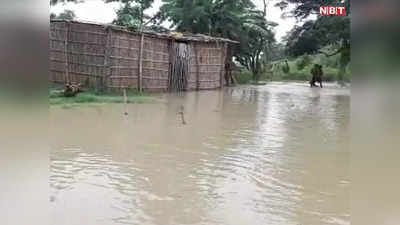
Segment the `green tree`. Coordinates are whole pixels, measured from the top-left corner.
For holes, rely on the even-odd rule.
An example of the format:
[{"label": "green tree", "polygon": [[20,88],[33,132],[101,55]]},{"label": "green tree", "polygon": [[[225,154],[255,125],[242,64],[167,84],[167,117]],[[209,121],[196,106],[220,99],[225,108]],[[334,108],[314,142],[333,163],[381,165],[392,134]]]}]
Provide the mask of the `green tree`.
[{"label": "green tree", "polygon": [[310,56],[306,54],[300,57],[296,60],[296,66],[298,70],[302,70],[307,66],[311,64],[312,60]]},{"label": "green tree", "polygon": [[345,6],[346,8],[346,12],[349,13],[350,11],[350,0],[281,0],[274,5],[278,7],[279,7],[283,10],[288,8],[289,4],[295,7],[289,12],[290,16],[292,16],[298,19],[303,20],[310,16],[311,15],[318,15],[319,13],[319,7],[322,6]]},{"label": "green tree", "polygon": [[271,45],[267,46],[267,48],[265,52],[264,51],[265,57],[267,62],[270,62],[284,59],[285,58],[286,58],[285,50],[285,46],[283,43],[279,42],[273,42]]},{"label": "green tree", "polygon": [[151,17],[145,13],[145,10],[149,9],[154,1],[155,0],[105,0],[106,3],[113,2],[120,2],[123,4],[117,12],[117,18],[112,22],[117,25],[125,26],[137,29],[141,29],[151,21]]},{"label": "green tree", "polygon": [[164,3],[160,10],[162,15],[161,20],[168,20],[172,23],[170,28],[175,27],[176,30],[184,32],[198,33],[209,34],[210,32],[212,21],[212,9],[215,4],[211,1],[205,0],[163,0]]},{"label": "green tree", "polygon": [[267,64],[265,57],[268,53],[269,48],[275,43],[275,36],[271,28],[278,24],[272,23],[268,23],[265,19],[263,12],[259,11],[249,11],[248,13],[243,15],[241,19],[241,24],[239,27],[239,33],[235,40],[239,40],[240,44],[239,50],[235,56],[238,61],[243,65],[244,65],[252,72],[253,76],[253,80],[258,81],[260,77],[262,70],[263,65]]},{"label": "green tree", "polygon": [[57,15],[53,14],[54,13],[50,14],[50,18],[53,19],[57,19],[70,20],[74,20],[76,17],[75,13],[73,12],[75,11],[69,10],[64,10],[64,11]]},{"label": "green tree", "polygon": [[[67,19],[72,20],[76,17],[73,11],[69,10],[66,10],[58,16],[54,13],[50,13],[50,19]],[[75,3],[82,2],[84,1],[82,0],[50,0],[50,6],[53,6],[60,3],[75,2]],[[61,18],[57,18],[60,16],[61,16]],[[62,14],[64,15],[61,15]]]},{"label": "green tree", "polygon": [[142,24],[143,18],[141,20],[142,14],[144,18],[145,16],[141,12],[140,7],[136,6],[132,6],[132,4],[130,3],[126,3],[126,4],[116,11],[117,17],[112,23],[117,25],[124,26],[137,29],[141,27]]},{"label": "green tree", "polygon": [[55,5],[59,3],[76,2],[75,3],[79,2],[83,2],[83,0],[50,0],[50,5]]},{"label": "green tree", "polygon": [[170,27],[182,32],[200,33],[232,39],[241,42],[234,55],[238,61],[253,73],[253,79],[258,81],[262,67],[262,56],[265,51],[267,45],[275,41],[273,32],[271,28],[277,24],[267,22],[265,18],[265,11],[256,10],[254,5],[251,0],[217,0],[213,1],[207,0],[163,0],[164,4],[161,8],[160,13],[160,20],[169,20],[172,24]]}]

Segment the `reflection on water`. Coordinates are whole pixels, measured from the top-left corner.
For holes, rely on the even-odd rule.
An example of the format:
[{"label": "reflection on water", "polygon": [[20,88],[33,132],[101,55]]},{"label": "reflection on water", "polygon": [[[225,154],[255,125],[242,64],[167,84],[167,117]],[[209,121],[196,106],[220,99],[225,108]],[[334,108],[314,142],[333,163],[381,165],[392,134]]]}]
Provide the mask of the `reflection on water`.
[{"label": "reflection on water", "polygon": [[[350,97],[348,89],[338,89],[332,86],[323,89],[309,88],[307,84],[297,83],[272,83],[262,87],[243,86],[224,90],[161,95],[161,103],[129,106],[129,116],[123,116],[123,106],[117,105],[94,106],[65,109],[55,107],[51,109],[51,118],[53,135],[51,161],[51,198],[53,224],[61,225],[116,224],[171,225],[179,224],[242,225],[275,224],[294,225],[349,224],[349,212],[348,195],[349,190],[348,163],[349,154],[347,147]],[[179,110],[183,105],[187,125],[182,125]]]}]

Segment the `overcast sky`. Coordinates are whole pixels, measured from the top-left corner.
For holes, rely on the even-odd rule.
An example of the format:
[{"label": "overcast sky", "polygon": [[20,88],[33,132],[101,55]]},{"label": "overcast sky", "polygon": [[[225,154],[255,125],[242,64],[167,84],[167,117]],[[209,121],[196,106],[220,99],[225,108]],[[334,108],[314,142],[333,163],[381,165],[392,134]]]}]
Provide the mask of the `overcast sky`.
[{"label": "overcast sky", "polygon": [[[59,4],[51,7],[51,12],[58,14],[66,9],[73,10],[77,16],[77,19],[81,20],[88,21],[103,23],[110,23],[116,16],[115,11],[120,7],[120,3],[106,3],[102,0],[86,0],[82,3],[73,3]],[[278,8],[274,7],[274,3],[278,0],[271,0],[269,4],[267,15],[267,20],[276,22],[280,25],[275,28],[276,37],[279,42],[283,36],[295,25],[296,21],[292,18],[288,18],[282,19],[281,17],[282,11]],[[155,0],[153,7],[146,12],[151,15],[157,12],[159,8],[162,4],[162,0]],[[261,10],[263,8],[263,4],[262,0],[252,0]]]}]

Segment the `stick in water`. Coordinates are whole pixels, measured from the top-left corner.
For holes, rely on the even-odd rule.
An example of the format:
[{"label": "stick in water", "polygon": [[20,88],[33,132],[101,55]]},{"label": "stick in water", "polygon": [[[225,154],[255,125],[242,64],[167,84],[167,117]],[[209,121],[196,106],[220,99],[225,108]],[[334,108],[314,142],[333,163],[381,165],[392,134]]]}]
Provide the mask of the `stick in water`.
[{"label": "stick in water", "polygon": [[123,89],[124,99],[125,112],[124,115],[128,115],[127,108],[127,98],[126,89]]},{"label": "stick in water", "polygon": [[186,125],[186,122],[184,116],[184,106],[181,106],[180,112],[178,114],[182,115],[181,116],[183,126],[184,125]]}]

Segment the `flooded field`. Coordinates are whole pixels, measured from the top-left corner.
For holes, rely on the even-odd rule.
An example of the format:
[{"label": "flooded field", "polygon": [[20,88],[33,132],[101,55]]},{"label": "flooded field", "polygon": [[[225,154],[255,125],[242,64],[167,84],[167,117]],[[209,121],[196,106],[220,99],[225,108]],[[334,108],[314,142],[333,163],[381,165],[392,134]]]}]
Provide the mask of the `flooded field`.
[{"label": "flooded field", "polygon": [[[180,94],[161,94],[158,103],[129,105],[127,109],[129,116],[124,116],[124,105],[97,105],[68,108],[52,107],[50,114],[52,138],[51,167],[51,195],[52,225],[117,225],[122,224],[155,225],[330,225],[350,224],[348,159],[348,128],[350,109],[349,89],[340,89],[330,85],[323,89],[316,88],[310,89],[306,83],[272,83],[265,86],[242,86],[215,91],[192,92]],[[183,108],[186,124],[182,124],[180,112]]]}]

